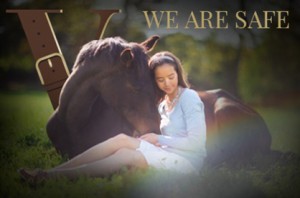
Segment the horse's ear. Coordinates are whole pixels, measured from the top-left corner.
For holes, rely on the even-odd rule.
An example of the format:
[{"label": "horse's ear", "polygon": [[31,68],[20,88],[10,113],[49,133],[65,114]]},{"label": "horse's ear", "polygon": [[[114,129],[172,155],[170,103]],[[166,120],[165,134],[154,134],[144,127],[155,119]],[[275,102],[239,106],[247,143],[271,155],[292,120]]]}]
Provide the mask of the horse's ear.
[{"label": "horse's ear", "polygon": [[133,54],[131,49],[129,48],[127,48],[122,51],[120,56],[121,60],[121,61],[126,67],[130,67],[131,64],[134,58],[134,54]]},{"label": "horse's ear", "polygon": [[155,35],[153,36],[152,36],[140,44],[145,47],[146,51],[149,52],[153,50],[156,44],[159,39],[159,36]]}]

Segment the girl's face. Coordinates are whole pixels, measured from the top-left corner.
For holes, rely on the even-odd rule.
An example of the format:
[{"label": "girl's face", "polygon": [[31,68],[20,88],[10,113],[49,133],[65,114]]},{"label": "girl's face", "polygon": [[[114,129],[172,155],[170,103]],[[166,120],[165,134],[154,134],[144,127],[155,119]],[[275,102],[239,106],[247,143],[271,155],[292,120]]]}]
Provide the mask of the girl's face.
[{"label": "girl's face", "polygon": [[168,95],[171,96],[175,96],[178,86],[178,75],[173,65],[166,63],[157,67],[154,72],[155,76],[156,84],[157,82],[158,87]]}]

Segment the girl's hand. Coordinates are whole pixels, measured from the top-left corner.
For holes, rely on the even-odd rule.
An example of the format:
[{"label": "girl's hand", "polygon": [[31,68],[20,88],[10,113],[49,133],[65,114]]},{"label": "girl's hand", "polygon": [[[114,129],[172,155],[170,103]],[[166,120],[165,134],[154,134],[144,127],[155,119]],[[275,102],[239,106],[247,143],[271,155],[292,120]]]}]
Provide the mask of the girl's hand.
[{"label": "girl's hand", "polygon": [[149,133],[145,134],[141,136],[140,135],[140,139],[147,141],[150,143],[151,143],[157,146],[161,146],[160,145],[158,142],[158,135],[154,133]]}]

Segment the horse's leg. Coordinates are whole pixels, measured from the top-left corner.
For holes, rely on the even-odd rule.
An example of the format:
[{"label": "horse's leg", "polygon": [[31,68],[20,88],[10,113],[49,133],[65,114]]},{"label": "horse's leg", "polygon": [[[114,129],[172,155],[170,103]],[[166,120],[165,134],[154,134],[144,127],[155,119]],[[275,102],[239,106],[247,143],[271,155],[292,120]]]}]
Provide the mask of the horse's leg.
[{"label": "horse's leg", "polygon": [[80,176],[86,176],[93,177],[106,176],[115,172],[121,170],[121,168],[129,166],[130,167],[146,168],[148,166],[146,161],[143,155],[138,151],[131,149],[126,148],[122,148],[117,151],[113,154],[104,159],[100,160],[74,167],[68,168],[55,169],[51,169],[47,171],[49,178],[55,178],[63,176],[72,179],[77,178]]},{"label": "horse's leg", "polygon": [[70,147],[71,143],[71,138],[66,127],[66,126],[63,121],[62,121],[57,117],[59,117],[56,110],[50,118],[48,122],[46,127],[47,129],[47,133],[49,138],[53,144],[58,153],[59,153],[64,156],[67,155],[69,155],[71,152],[72,147]]},{"label": "horse's leg", "polygon": [[66,162],[52,169],[61,169],[70,168],[90,163],[103,159],[113,154],[117,151],[124,148],[134,150],[138,148],[140,143],[140,140],[136,139],[137,138],[130,137],[124,134],[120,134],[107,140],[94,146],[82,153],[78,155]]}]

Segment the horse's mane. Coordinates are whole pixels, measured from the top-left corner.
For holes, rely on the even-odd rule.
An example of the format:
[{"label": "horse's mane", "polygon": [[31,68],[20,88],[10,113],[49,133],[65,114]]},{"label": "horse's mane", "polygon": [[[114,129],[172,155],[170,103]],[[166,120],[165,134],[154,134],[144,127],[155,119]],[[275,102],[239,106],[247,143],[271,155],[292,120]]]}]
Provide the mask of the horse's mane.
[{"label": "horse's mane", "polygon": [[105,58],[110,62],[112,63],[115,59],[116,53],[121,51],[123,49],[127,42],[123,39],[119,37],[115,37],[113,38],[109,38],[98,40],[93,40],[89,42],[82,46],[78,54],[74,64],[73,69],[77,69],[76,68],[81,66],[87,60],[93,60],[98,57],[102,54],[105,54]]},{"label": "horse's mane", "polygon": [[145,50],[143,46],[137,43],[132,42],[130,43],[120,37],[113,37],[109,38],[106,38],[102,40],[93,40],[82,46],[81,50],[78,54],[73,67],[73,70],[83,65],[87,65],[85,61],[92,61],[100,57],[105,57],[105,62],[112,67],[116,66],[118,61],[120,61],[120,55],[124,49],[129,48],[132,52],[134,56],[133,59],[132,64],[137,66],[137,73],[138,77],[143,78],[149,74],[149,69],[147,63],[148,56],[145,56]]}]

